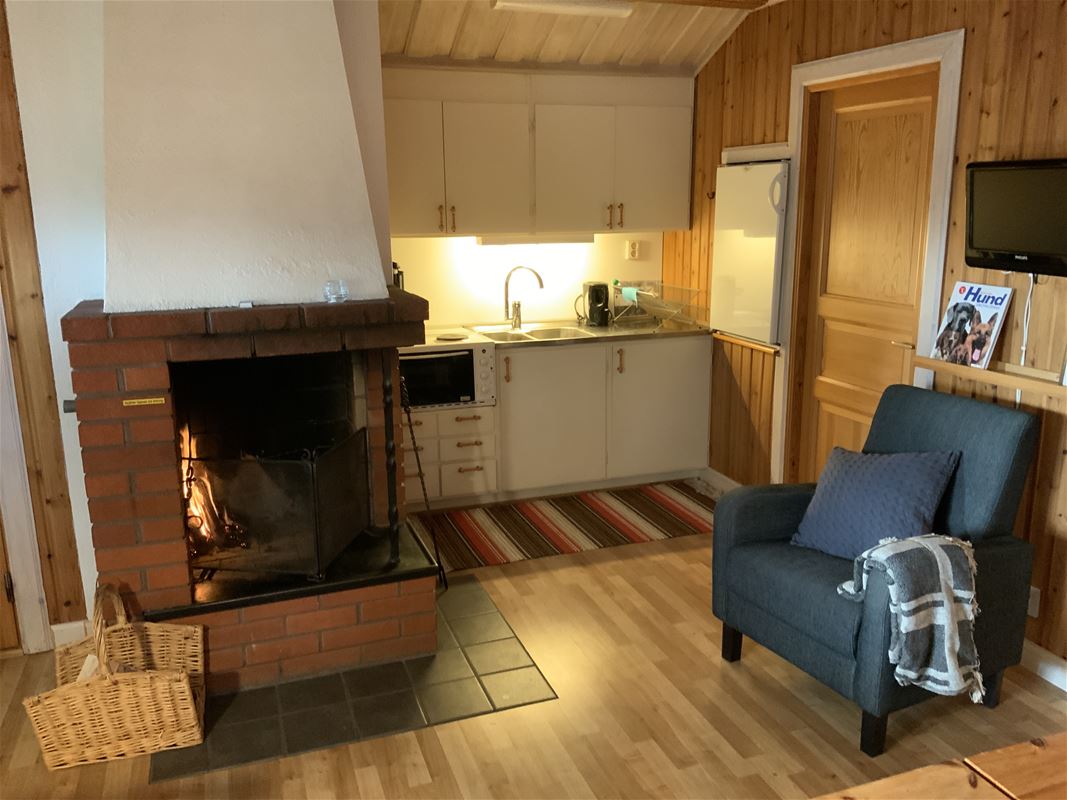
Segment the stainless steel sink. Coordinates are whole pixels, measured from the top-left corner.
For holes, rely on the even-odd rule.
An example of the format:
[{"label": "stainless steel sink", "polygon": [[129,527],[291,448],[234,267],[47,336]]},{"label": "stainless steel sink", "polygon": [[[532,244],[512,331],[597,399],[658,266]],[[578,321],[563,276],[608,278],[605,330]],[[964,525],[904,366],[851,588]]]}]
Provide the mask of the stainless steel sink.
[{"label": "stainless steel sink", "polygon": [[484,331],[480,334],[496,342],[507,342],[530,341],[531,337],[521,332],[499,331]]},{"label": "stainless steel sink", "polygon": [[542,328],[529,330],[526,336],[538,340],[550,340],[593,337],[593,334],[575,327],[558,327],[556,328]]}]

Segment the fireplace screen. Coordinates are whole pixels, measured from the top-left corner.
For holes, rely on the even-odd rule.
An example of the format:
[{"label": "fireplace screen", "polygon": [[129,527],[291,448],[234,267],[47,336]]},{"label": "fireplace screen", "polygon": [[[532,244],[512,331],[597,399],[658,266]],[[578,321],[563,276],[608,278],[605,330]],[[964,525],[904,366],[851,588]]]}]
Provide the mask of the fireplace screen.
[{"label": "fireplace screen", "polygon": [[190,564],[208,577],[217,569],[297,574],[320,579],[328,566],[369,523],[368,446],[366,427],[355,427],[355,418],[366,415],[356,408],[351,361],[341,355],[289,357],[182,365],[174,373],[176,410],[179,414],[183,501]]}]

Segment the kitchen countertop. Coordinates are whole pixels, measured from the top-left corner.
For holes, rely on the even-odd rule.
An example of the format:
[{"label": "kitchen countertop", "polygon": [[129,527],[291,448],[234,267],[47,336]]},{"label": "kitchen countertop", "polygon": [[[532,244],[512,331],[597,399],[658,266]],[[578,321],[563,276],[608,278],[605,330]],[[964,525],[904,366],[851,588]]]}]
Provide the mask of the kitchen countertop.
[{"label": "kitchen countertop", "polygon": [[472,325],[461,328],[451,327],[437,329],[429,326],[426,331],[426,344],[441,344],[434,341],[437,333],[454,333],[462,329],[468,336],[466,343],[492,342],[497,349],[555,346],[618,340],[632,340],[689,336],[710,335],[710,328],[690,323],[668,322],[653,324],[614,325],[609,327],[591,327],[576,324],[573,320],[525,323],[517,332],[527,332],[533,330],[551,328],[577,328],[590,335],[552,339],[531,339],[503,342],[493,340],[473,328],[491,328],[496,331],[511,332],[511,328],[505,322],[498,325]]}]

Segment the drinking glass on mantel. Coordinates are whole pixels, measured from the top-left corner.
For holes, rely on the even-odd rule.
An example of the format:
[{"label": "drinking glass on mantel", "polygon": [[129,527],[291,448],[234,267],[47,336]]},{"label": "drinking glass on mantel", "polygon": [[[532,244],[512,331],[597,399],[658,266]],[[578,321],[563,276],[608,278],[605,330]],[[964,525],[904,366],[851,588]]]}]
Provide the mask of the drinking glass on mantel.
[{"label": "drinking glass on mantel", "polygon": [[323,288],[323,292],[326,302],[333,303],[343,302],[348,299],[349,294],[347,286],[344,280],[336,279],[326,280]]}]

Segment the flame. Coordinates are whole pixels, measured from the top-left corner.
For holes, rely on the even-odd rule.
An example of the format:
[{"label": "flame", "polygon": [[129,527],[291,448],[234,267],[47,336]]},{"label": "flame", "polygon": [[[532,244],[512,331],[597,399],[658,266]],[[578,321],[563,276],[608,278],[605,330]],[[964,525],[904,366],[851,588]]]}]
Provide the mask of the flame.
[{"label": "flame", "polygon": [[190,551],[193,556],[208,552],[218,547],[247,547],[244,528],[234,520],[225,505],[218,503],[213,493],[211,482],[194,472],[194,462],[199,456],[196,440],[187,423],[181,427],[179,435],[181,453],[182,491],[186,511],[185,520]]}]

